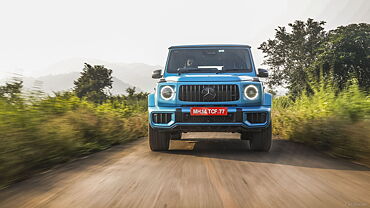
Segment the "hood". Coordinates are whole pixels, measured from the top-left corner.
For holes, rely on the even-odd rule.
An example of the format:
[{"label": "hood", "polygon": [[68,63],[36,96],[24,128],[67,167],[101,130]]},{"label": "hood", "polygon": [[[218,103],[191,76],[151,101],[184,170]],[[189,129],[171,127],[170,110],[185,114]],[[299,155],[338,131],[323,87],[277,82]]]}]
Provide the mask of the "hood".
[{"label": "hood", "polygon": [[198,75],[181,74],[180,76],[169,76],[164,79],[168,82],[230,82],[249,81],[254,81],[258,80],[258,78],[254,78],[250,76],[233,75],[227,74],[220,74]]}]

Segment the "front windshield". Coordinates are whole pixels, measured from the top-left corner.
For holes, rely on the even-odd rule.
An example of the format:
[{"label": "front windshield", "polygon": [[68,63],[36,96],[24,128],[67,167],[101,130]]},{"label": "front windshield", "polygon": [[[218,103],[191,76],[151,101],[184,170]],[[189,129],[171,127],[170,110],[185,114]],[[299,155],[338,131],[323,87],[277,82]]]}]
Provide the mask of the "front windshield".
[{"label": "front windshield", "polygon": [[205,73],[210,72],[223,73],[227,72],[234,73],[246,73],[252,71],[252,67],[248,49],[238,49],[180,49],[171,51],[168,64],[167,71],[169,73]]}]

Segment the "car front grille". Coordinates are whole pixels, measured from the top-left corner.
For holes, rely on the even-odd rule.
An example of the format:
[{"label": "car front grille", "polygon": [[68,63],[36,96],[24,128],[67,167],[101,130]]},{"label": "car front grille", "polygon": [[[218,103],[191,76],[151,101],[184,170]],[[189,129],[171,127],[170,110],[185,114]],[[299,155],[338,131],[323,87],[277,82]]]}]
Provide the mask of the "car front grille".
[{"label": "car front grille", "polygon": [[218,102],[235,101],[239,100],[239,90],[238,85],[232,84],[222,84],[218,85],[181,85],[179,91],[179,101],[200,102]]},{"label": "car front grille", "polygon": [[226,116],[191,116],[190,113],[183,113],[182,122],[185,123],[229,123],[236,122],[236,118],[234,113],[230,113]]},{"label": "car front grille", "polygon": [[248,122],[253,124],[260,123],[265,123],[267,119],[267,113],[263,112],[255,112],[251,113],[247,113],[247,118]]},{"label": "car front grille", "polygon": [[161,124],[166,124],[170,122],[171,120],[171,113],[153,113],[152,116],[152,120],[154,123]]}]

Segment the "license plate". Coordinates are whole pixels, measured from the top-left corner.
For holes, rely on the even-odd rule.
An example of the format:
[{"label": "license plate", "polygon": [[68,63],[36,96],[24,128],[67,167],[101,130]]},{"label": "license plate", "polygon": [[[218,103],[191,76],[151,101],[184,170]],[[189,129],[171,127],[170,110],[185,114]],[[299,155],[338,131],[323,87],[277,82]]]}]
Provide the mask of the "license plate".
[{"label": "license plate", "polygon": [[190,115],[193,116],[223,116],[228,115],[228,108],[226,107],[192,107],[190,110]]}]

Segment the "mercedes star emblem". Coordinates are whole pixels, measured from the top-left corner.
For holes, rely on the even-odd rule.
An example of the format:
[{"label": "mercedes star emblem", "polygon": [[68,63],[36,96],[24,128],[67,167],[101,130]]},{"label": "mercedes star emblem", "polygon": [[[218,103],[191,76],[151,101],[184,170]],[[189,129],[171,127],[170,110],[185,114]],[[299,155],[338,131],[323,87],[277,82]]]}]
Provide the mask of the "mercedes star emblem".
[{"label": "mercedes star emblem", "polygon": [[209,101],[213,100],[216,96],[216,93],[214,88],[210,87],[206,87],[202,89],[201,94],[203,97],[205,101]]}]

